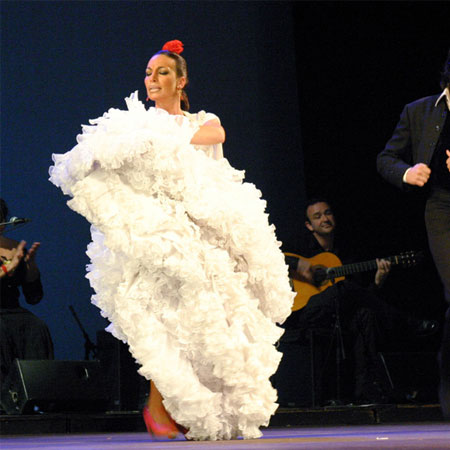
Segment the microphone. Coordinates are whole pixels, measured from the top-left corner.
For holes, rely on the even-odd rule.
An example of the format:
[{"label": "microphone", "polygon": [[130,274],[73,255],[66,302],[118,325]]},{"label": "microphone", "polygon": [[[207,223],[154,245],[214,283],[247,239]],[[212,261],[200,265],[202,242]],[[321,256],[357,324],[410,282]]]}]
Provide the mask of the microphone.
[{"label": "microphone", "polygon": [[13,225],[17,225],[26,223],[31,222],[31,219],[27,218],[10,217],[10,223]]},{"label": "microphone", "polygon": [[10,220],[1,224],[0,225],[12,225],[14,226],[31,222],[31,219],[27,218],[11,217]]}]

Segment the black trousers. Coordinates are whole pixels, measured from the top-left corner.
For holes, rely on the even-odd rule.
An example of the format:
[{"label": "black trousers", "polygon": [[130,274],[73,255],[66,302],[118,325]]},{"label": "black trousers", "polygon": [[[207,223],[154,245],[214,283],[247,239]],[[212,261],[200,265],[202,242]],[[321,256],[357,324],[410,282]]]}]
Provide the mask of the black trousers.
[{"label": "black trousers", "polygon": [[446,313],[443,328],[443,336],[439,356],[440,378],[440,400],[443,413],[446,418],[450,419],[450,191],[442,189],[433,189],[427,201],[425,211],[425,219],[430,249],[437,269],[444,286],[445,299],[449,302],[449,307]]},{"label": "black trousers", "polygon": [[430,249],[437,269],[444,287],[445,298],[450,304],[450,191],[443,189],[433,189],[427,201],[425,209],[425,221]]}]

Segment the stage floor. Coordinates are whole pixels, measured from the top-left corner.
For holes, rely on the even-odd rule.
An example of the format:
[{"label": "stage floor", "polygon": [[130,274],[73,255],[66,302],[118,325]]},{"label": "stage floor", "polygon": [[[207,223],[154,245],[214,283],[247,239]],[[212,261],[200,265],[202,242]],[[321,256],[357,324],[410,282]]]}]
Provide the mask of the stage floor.
[{"label": "stage floor", "polygon": [[370,449],[374,448],[395,449],[450,449],[450,423],[416,423],[414,424],[354,426],[291,428],[270,428],[263,431],[263,438],[255,440],[189,442],[182,438],[172,441],[152,441],[148,433],[116,433],[53,435],[4,436],[0,438],[0,446],[2,450],[12,449],[16,450],[29,449],[82,450],[141,450],[150,449],[154,450],[184,448],[189,449],[243,449],[247,450],[258,449],[274,450],[303,449]]}]

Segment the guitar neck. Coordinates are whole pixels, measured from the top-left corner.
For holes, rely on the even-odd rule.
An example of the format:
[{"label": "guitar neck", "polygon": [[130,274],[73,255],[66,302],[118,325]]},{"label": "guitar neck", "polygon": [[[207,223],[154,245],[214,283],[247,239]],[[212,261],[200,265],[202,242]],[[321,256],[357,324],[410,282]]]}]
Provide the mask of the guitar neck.
[{"label": "guitar neck", "polygon": [[[377,264],[376,260],[371,260],[363,262],[348,264],[342,266],[332,267],[327,269],[327,279],[330,279],[340,277],[344,277],[355,273],[359,273],[377,269]],[[398,256],[391,256],[383,259],[390,261],[392,265],[398,265]]]}]

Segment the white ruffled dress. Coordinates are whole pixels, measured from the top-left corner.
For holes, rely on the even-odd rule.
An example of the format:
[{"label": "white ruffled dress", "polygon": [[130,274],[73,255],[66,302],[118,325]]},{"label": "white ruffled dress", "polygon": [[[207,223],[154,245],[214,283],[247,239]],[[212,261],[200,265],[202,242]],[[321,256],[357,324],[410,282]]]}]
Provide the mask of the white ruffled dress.
[{"label": "white ruffled dress", "polygon": [[287,267],[260,193],[253,184],[243,182],[244,173],[231,167],[226,159],[213,159],[219,148],[191,145],[190,140],[201,124],[215,116],[204,112],[175,117],[160,109],[146,109],[135,93],[125,99],[128,110],[112,109],[83,128],[75,147],[66,154],[53,154],[54,165],[50,169],[50,181],[72,198],[67,204],[91,223],[92,240],[86,251],[91,260],[87,276],[95,293],[91,300],[112,323],[106,330],[129,345],[131,353],[141,366],[139,372],[148,379],[152,379],[164,397],[164,405],[176,422],[189,429],[188,437],[199,439],[257,438],[261,435],[259,427],[268,423],[277,406],[277,395],[268,378],[277,370],[281,355],[274,346],[283,331],[275,322],[282,323],[290,313],[294,295],[289,284]]}]

